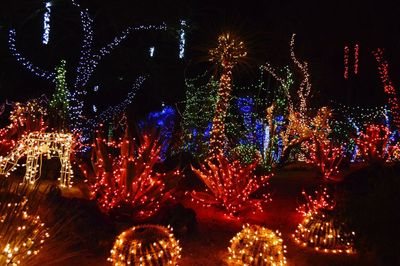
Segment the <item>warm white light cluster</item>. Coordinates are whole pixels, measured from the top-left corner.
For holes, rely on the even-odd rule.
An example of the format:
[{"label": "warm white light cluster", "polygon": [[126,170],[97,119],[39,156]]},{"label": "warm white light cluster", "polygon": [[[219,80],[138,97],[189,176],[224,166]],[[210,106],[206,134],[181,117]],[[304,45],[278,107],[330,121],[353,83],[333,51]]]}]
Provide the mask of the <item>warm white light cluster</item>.
[{"label": "warm white light cluster", "polygon": [[159,266],[168,265],[176,265],[180,257],[181,248],[179,247],[179,243],[174,237],[172,233],[172,229],[156,225],[143,225],[134,227],[125,231],[118,236],[111,251],[111,255],[108,261],[112,262],[114,266],[137,265],[137,266],[142,265],[150,266],[155,265]]},{"label": "warm white light cluster", "polygon": [[342,224],[334,220],[331,216],[320,211],[309,211],[306,215],[303,221],[298,226],[294,234],[292,235],[296,243],[304,247],[314,248],[315,251],[320,251],[326,253],[330,253],[339,254],[344,253],[351,254],[355,252],[353,245],[353,242],[355,234],[354,232],[346,231]]},{"label": "warm white light cluster", "polygon": [[42,39],[42,43],[44,44],[48,44],[49,40],[50,26],[50,22],[51,8],[52,4],[51,1],[45,3],[45,9],[43,26],[43,30],[44,30]]},{"label": "warm white light cluster", "polygon": [[73,142],[73,135],[70,133],[58,133],[32,132],[28,135],[23,137],[9,154],[4,157],[0,157],[0,173],[9,176],[11,171],[15,170],[21,157],[26,156],[26,171],[24,180],[33,184],[41,176],[42,161],[44,155],[49,160],[53,157],[59,157],[61,164],[60,177],[59,179],[60,185],[70,187],[72,184],[71,180],[73,176],[72,165],[71,167],[70,158]]},{"label": "warm white light cluster", "polygon": [[285,265],[288,264],[284,255],[286,252],[286,246],[283,245],[283,241],[280,237],[280,232],[274,232],[264,227],[256,225],[250,225],[248,224],[243,226],[243,230],[239,232],[236,236],[231,239],[231,247],[228,248],[229,252],[229,258],[228,256],[229,265],[235,265],[260,266]]},{"label": "warm white light cluster", "polygon": [[48,232],[48,229],[38,216],[28,214],[27,201],[26,198],[24,201],[15,203],[8,202],[1,202],[0,205],[1,212],[0,225],[0,265],[8,265],[12,266],[21,265],[28,265],[27,263],[33,256],[37,255],[45,242],[50,236]]}]

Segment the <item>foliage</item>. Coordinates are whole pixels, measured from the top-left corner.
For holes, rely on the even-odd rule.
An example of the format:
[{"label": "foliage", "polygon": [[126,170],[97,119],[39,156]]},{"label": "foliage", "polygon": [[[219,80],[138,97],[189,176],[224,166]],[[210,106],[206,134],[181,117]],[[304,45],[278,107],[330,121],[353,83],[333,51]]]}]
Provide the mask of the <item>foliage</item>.
[{"label": "foliage", "polygon": [[240,212],[249,209],[263,211],[262,203],[267,202],[271,200],[268,194],[263,194],[261,200],[251,198],[251,195],[259,189],[268,185],[268,180],[270,176],[255,176],[254,173],[258,160],[248,165],[243,166],[239,161],[235,160],[231,162],[224,155],[220,154],[212,159],[206,160],[204,164],[201,164],[199,169],[192,167],[192,169],[201,179],[207,187],[206,191],[202,192],[192,191],[192,197],[202,204],[208,206],[216,206],[226,211],[228,215],[236,215]]},{"label": "foliage", "polygon": [[92,166],[88,168],[83,167],[91,185],[90,190],[92,198],[96,200],[103,211],[110,214],[130,216],[135,219],[144,219],[153,215],[159,210],[160,206],[165,200],[169,198],[171,190],[176,184],[180,176],[180,171],[176,170],[160,173],[156,171],[156,165],[160,160],[160,152],[162,147],[159,139],[147,133],[143,133],[140,137],[140,143],[138,146],[133,139],[129,139],[127,132],[124,137],[114,148],[106,143],[101,137],[97,137],[93,147]]}]

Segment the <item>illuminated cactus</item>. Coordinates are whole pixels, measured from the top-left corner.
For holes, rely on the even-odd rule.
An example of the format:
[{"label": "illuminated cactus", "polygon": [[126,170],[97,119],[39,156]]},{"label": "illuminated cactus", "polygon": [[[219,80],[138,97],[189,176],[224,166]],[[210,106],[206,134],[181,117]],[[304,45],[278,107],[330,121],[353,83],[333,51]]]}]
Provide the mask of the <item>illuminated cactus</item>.
[{"label": "illuminated cactus", "polygon": [[125,265],[140,265],[153,266],[176,265],[180,257],[181,248],[179,247],[179,243],[174,237],[170,228],[156,225],[143,225],[139,226],[133,227],[125,231],[118,236],[111,251],[111,255],[108,261],[112,262],[114,266]]},{"label": "illuminated cactus", "polygon": [[344,224],[336,220],[330,211],[319,210],[315,212],[308,212],[302,222],[298,226],[293,237],[297,243],[305,247],[309,247],[313,248],[317,251],[336,253],[354,253],[353,244],[354,232],[348,231]]},{"label": "illuminated cactus", "polygon": [[[155,166],[160,160],[160,154],[162,146],[158,139],[148,134],[144,133],[141,137],[140,145],[136,145],[134,139],[130,139],[127,135],[122,139],[120,143],[114,145],[99,137],[95,141],[94,150],[91,167],[86,167],[89,165],[81,165],[81,167],[91,183],[90,190],[92,198],[97,201],[102,211],[108,213],[112,212],[129,216],[135,219],[145,219],[153,215],[159,210],[160,206],[168,197],[171,191],[177,183],[180,177],[180,170],[175,170],[164,173],[155,172]],[[119,155],[117,152],[119,148]]]},{"label": "illuminated cactus", "polygon": [[248,208],[255,210],[263,211],[262,203],[270,201],[269,194],[264,194],[261,200],[251,198],[251,195],[260,188],[268,185],[269,175],[262,176],[258,177],[253,174],[258,163],[258,160],[251,164],[243,166],[237,159],[231,162],[224,155],[220,154],[215,156],[216,161],[210,160],[201,165],[199,169],[191,168],[201,179],[207,187],[206,191],[202,192],[193,191],[192,196],[197,202],[206,206],[215,206],[224,209],[228,215],[233,216]]},{"label": "illuminated cactus", "polygon": [[227,114],[232,88],[232,71],[234,67],[247,53],[245,49],[243,41],[238,41],[234,36],[228,33],[218,36],[218,46],[214,49],[210,50],[210,61],[213,61],[221,65],[223,71],[219,83],[218,94],[212,127],[210,142],[210,155],[214,156],[222,152],[225,142],[225,118]]},{"label": "illuminated cactus", "polygon": [[250,225],[246,224],[243,228],[231,241],[231,247],[228,248],[229,254],[228,261],[230,265],[266,266],[273,265],[286,265],[287,261],[284,255],[286,252],[286,247],[282,243],[283,241],[280,237],[280,232],[274,232],[264,227],[256,225]]}]

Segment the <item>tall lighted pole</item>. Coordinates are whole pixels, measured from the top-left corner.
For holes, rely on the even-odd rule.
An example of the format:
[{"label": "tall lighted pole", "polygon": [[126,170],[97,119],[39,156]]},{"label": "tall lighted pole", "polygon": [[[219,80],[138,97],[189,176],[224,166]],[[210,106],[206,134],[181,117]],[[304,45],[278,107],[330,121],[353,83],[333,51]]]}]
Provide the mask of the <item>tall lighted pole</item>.
[{"label": "tall lighted pole", "polygon": [[227,32],[226,34],[219,35],[218,40],[218,46],[210,51],[210,60],[216,63],[222,67],[222,74],[220,78],[216,107],[213,122],[210,143],[210,154],[211,156],[222,153],[225,140],[225,121],[232,89],[232,71],[234,67],[239,61],[241,58],[245,57],[247,53],[243,43]]}]

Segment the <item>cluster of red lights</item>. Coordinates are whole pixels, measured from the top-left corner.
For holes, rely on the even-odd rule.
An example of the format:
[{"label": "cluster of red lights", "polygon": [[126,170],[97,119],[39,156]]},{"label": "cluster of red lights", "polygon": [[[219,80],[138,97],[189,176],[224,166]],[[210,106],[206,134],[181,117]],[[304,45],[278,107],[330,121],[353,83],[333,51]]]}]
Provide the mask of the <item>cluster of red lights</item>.
[{"label": "cluster of red lights", "polygon": [[327,140],[325,141],[319,141],[315,140],[310,142],[305,142],[305,147],[308,152],[307,157],[307,161],[317,166],[320,172],[325,178],[329,178],[339,173],[339,166],[344,156],[343,152],[343,148],[335,146],[332,142]]},{"label": "cluster of red lights", "polygon": [[[96,138],[93,148],[92,168],[83,165],[84,172],[89,178],[91,196],[96,199],[101,209],[107,213],[116,213],[129,216],[138,220],[147,218],[155,214],[159,209],[161,204],[171,196],[170,191],[166,184],[168,182],[173,182],[180,177],[180,170],[175,170],[164,173],[157,173],[154,168],[160,159],[161,144],[158,139],[149,134],[144,133],[141,137],[140,145],[136,145],[135,140],[130,139],[126,136],[117,144],[107,143],[105,139],[101,138]],[[119,156],[113,156],[116,152],[119,148]]]},{"label": "cluster of red lights", "polygon": [[359,137],[355,141],[359,147],[362,157],[369,162],[374,161],[382,161],[386,160],[389,156],[389,152],[394,149],[390,149],[389,140],[390,134],[390,130],[386,126],[382,125],[376,125],[372,124],[368,125],[364,132],[360,132]]},{"label": "cluster of red lights", "polygon": [[383,49],[378,48],[373,54],[378,64],[378,69],[380,76],[382,82],[384,87],[384,91],[388,98],[388,102],[392,117],[394,126],[398,129],[400,129],[400,104],[398,99],[396,90],[389,76],[389,66],[387,60],[384,59],[383,53]]},{"label": "cluster of red lights", "polygon": [[314,195],[310,195],[305,192],[303,189],[302,194],[302,195],[304,199],[304,203],[297,208],[295,209],[304,217],[305,217],[310,213],[315,213],[320,210],[322,209],[327,210],[333,210],[336,204],[332,196],[328,193],[328,189],[325,187],[322,189],[314,191]]},{"label": "cluster of red lights", "polygon": [[7,127],[0,129],[0,155],[5,155],[10,152],[10,151],[23,136],[28,135],[28,133],[36,131],[44,131],[46,127],[44,120],[44,116],[47,114],[44,108],[39,105],[38,100],[34,99],[24,103],[13,103],[13,109],[10,114],[10,123]]},{"label": "cluster of red lights", "polygon": [[206,207],[215,206],[223,209],[231,216],[235,216],[240,212],[249,207],[253,207],[253,212],[257,211],[263,211],[262,203],[271,201],[269,194],[264,193],[261,200],[257,199],[252,199],[251,195],[259,189],[266,186],[271,175],[258,177],[253,174],[258,163],[257,161],[248,165],[242,165],[239,161],[235,160],[232,162],[222,154],[218,154],[212,159],[208,160],[197,169],[192,167],[192,169],[201,179],[207,187],[205,192],[192,191],[192,199]]},{"label": "cluster of red lights", "polygon": [[346,46],[344,48],[344,78],[347,79],[348,79],[349,69],[349,48],[350,47]]}]

